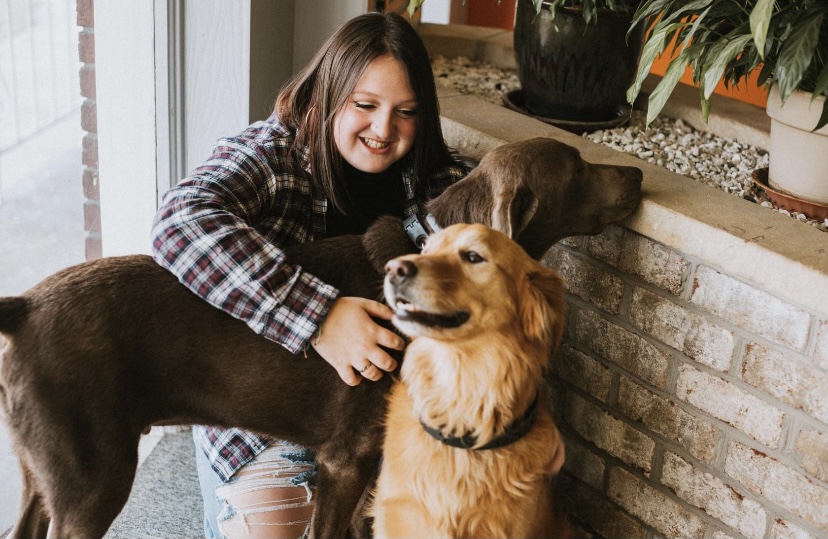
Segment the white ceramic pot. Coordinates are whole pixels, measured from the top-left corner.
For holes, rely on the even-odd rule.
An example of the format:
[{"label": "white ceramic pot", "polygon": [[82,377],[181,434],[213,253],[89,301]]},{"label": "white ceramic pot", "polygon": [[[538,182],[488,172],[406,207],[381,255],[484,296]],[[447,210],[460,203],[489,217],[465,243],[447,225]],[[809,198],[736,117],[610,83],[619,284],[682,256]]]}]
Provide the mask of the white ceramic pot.
[{"label": "white ceramic pot", "polygon": [[773,85],[768,96],[767,112],[771,119],[769,158],[769,183],[772,188],[788,193],[798,198],[822,204],[828,204],[828,125],[815,132],[810,131],[817,125],[826,97],[822,96],[812,102],[812,94],[795,90],[782,106],[778,85]]}]

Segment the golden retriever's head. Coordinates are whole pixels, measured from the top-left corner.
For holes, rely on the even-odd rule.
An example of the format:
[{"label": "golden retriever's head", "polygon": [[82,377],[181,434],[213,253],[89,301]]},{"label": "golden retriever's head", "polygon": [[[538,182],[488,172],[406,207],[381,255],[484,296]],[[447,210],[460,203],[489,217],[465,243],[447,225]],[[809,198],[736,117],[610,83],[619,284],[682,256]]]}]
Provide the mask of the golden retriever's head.
[{"label": "golden retriever's head", "polygon": [[557,346],[561,338],[565,306],[562,281],[554,270],[542,266],[506,235],[480,224],[460,224],[451,226],[429,238],[421,254],[398,257],[387,263],[384,287],[385,301],[396,311],[392,322],[405,334],[412,337],[424,337],[444,341],[456,341],[484,336],[493,332],[520,336],[520,340],[534,341],[550,349]]}]

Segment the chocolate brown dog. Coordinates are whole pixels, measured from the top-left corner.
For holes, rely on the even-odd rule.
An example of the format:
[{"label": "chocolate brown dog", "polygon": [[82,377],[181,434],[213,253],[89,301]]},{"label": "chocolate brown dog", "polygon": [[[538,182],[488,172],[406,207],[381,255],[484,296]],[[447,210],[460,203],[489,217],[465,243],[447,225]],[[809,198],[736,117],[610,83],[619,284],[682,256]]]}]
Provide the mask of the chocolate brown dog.
[{"label": "chocolate brown dog", "polygon": [[[382,424],[391,377],[353,387],[342,383],[336,371],[310,349],[305,359],[253,333],[246,325],[199,299],[147,256],[103,258],[59,271],[19,297],[0,298],[0,331],[8,340],[0,358],[0,398],[24,475],[22,509],[11,537],[45,537],[50,520],[52,537],[102,537],[127,500],[136,471],[138,440],[148,426],[160,424],[209,424],[239,427],[304,445],[317,451],[317,507],[311,525],[312,537],[342,538],[368,481],[376,471],[381,452]],[[554,140],[539,138],[502,146],[488,153],[474,171],[430,203],[429,210],[439,225],[481,222],[512,236],[536,259],[565,236],[595,233],[630,214],[640,200],[642,172],[636,168],[584,163],[575,149]],[[390,258],[416,251],[398,219],[384,217],[361,236],[343,236],[287,248],[287,259],[351,296],[381,299],[383,267]]]}]

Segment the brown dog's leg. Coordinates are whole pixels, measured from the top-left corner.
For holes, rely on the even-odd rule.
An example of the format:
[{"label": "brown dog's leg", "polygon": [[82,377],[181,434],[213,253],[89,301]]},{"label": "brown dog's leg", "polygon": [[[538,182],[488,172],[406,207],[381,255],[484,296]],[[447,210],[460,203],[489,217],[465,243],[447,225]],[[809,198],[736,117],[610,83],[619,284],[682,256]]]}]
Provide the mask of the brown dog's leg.
[{"label": "brown dog's leg", "polygon": [[317,505],[311,525],[311,539],[346,537],[352,516],[365,490],[379,463],[379,455],[368,458],[355,458],[349,462],[340,462],[333,466],[321,454],[317,454],[318,471],[317,480]]},{"label": "brown dog's leg", "polygon": [[369,510],[373,503],[373,492],[376,485],[377,473],[375,472],[369,481],[357,506],[352,517],[349,536],[355,538],[368,538],[372,537],[373,519],[369,514]]},{"label": "brown dog's leg", "polygon": [[120,471],[113,469],[111,477],[98,476],[94,478],[86,477],[83,481],[72,483],[54,502],[54,513],[48,537],[63,538],[102,538],[126,503],[130,492],[135,470],[126,479],[124,475],[126,470],[121,467]]},{"label": "brown dog's leg", "polygon": [[[30,467],[37,472],[38,484],[51,518],[51,523],[48,536],[58,538],[80,538],[91,539],[103,537],[126,503],[133,483],[138,462],[138,431],[131,434],[117,428],[107,431],[95,429],[96,436],[81,437],[86,433],[77,431],[67,426],[52,422],[49,426],[55,436],[65,442],[58,444],[42,444],[36,452],[28,451]],[[106,423],[100,419],[99,424]]]},{"label": "brown dog's leg", "polygon": [[9,539],[30,539],[45,538],[48,530],[49,520],[43,500],[37,489],[34,479],[24,461],[20,459],[23,479],[22,500],[19,516],[15,526],[9,535]]}]

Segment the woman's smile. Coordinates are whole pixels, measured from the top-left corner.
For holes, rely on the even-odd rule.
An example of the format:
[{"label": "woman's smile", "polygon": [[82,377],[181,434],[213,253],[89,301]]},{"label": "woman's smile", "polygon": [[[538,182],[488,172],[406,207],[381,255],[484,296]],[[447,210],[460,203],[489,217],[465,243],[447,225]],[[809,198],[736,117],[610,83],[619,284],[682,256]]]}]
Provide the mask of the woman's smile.
[{"label": "woman's smile", "polygon": [[334,143],[345,161],[358,170],[369,173],[383,172],[406,155],[413,145],[417,130],[417,103],[404,66],[390,54],[377,58],[368,65],[357,82],[345,105],[337,112],[334,121]]}]

